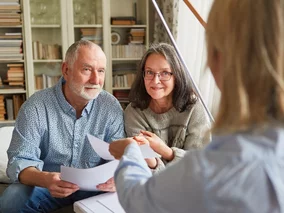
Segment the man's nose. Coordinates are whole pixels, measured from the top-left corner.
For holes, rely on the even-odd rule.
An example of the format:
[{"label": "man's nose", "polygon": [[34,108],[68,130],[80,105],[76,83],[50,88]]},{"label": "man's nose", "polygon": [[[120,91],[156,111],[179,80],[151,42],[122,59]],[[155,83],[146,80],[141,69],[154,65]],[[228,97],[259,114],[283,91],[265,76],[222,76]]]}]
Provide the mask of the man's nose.
[{"label": "man's nose", "polygon": [[91,84],[95,84],[98,85],[99,83],[99,81],[100,79],[97,71],[93,71],[91,74],[90,79],[89,80]]}]

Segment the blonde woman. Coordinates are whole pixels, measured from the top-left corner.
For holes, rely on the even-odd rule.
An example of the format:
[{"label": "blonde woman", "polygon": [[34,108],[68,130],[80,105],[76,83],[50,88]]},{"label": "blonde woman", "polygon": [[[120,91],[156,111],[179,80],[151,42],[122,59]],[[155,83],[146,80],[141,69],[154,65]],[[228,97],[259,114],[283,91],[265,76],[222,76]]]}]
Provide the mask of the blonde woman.
[{"label": "blonde woman", "polygon": [[126,212],[146,213],[162,213],[173,212],[177,213],[192,212],[225,212],[275,213],[284,211],[283,199],[284,195],[284,129],[283,125],[284,115],[284,87],[283,83],[284,61],[284,0],[260,0],[256,1],[242,0],[215,0],[210,12],[206,29],[208,52],[208,64],[222,94],[219,112],[212,130],[213,134],[212,142],[203,150],[191,150],[180,161],[164,170],[158,174],[153,176],[142,156],[138,146],[132,139],[128,139],[128,144],[115,174],[115,181],[119,199]]}]

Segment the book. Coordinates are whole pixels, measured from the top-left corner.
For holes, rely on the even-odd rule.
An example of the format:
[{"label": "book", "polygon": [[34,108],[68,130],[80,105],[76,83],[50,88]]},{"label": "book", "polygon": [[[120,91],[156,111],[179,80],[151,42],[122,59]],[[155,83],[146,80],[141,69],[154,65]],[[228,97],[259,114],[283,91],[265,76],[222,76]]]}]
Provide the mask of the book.
[{"label": "book", "polygon": [[4,53],[3,52],[10,54],[11,53],[22,53],[22,48],[20,47],[0,47],[0,53]]},{"label": "book", "polygon": [[17,11],[21,9],[20,5],[18,4],[12,4],[8,5],[0,4],[0,10],[7,10],[12,11],[13,10]]},{"label": "book", "polygon": [[14,114],[14,118],[16,118],[19,110],[21,106],[25,100],[25,95],[14,95],[12,96],[13,100]]},{"label": "book", "polygon": [[114,25],[132,25],[136,24],[136,18],[131,16],[122,16],[118,17],[111,17],[111,24]]},{"label": "book", "polygon": [[98,35],[102,36],[102,29],[100,28],[82,28],[80,29],[82,36],[94,35]]},{"label": "book", "polygon": [[131,20],[113,20],[112,23],[112,25],[134,25],[137,23],[135,21]]},{"label": "book", "polygon": [[0,47],[20,47],[22,44],[22,40],[0,40]]},{"label": "book", "polygon": [[21,20],[18,18],[5,18],[1,17],[0,19],[0,23],[3,22],[19,22],[20,24]]},{"label": "book", "polygon": [[10,120],[14,120],[14,110],[13,103],[13,99],[7,98],[6,101],[7,117],[7,119]]},{"label": "book", "polygon": [[23,67],[24,65],[25,64],[19,63],[15,63],[17,64],[13,63],[11,64],[7,64],[7,67]]},{"label": "book", "polygon": [[[22,39],[22,36],[20,35],[0,35],[0,39]],[[0,21],[1,23],[1,18]]]}]

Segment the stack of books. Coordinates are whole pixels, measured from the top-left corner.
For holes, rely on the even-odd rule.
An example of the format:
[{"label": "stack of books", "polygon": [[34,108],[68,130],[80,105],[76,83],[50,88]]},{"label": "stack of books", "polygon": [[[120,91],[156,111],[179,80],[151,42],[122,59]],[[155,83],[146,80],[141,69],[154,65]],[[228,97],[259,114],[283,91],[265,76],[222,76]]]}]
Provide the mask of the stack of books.
[{"label": "stack of books", "polygon": [[114,25],[135,25],[136,23],[136,18],[131,16],[122,16],[118,17],[111,17],[111,24]]},{"label": "stack of books", "polygon": [[0,95],[0,121],[1,121],[5,120],[5,116],[6,112],[4,104],[4,95]]},{"label": "stack of books", "polygon": [[0,61],[7,61],[18,60],[22,60],[24,56],[23,57],[22,48],[22,33],[20,32],[7,32],[3,34],[0,34]]},{"label": "stack of books", "polygon": [[8,82],[9,86],[24,86],[25,82],[24,68],[23,64],[7,64],[8,69],[7,74],[7,79],[6,81]]},{"label": "stack of books", "polygon": [[81,39],[84,40],[88,40],[101,46],[102,44],[103,39],[102,36],[102,29],[100,28],[82,28],[80,29],[81,33]]},{"label": "stack of books", "polygon": [[22,24],[21,17],[21,7],[19,1],[19,0],[5,0],[0,2],[0,26],[15,26],[20,25]]},{"label": "stack of books", "polygon": [[140,29],[135,28],[132,28],[130,31],[130,38],[129,43],[132,44],[143,44],[144,42],[145,33],[145,29],[141,28],[143,29],[139,28]]}]

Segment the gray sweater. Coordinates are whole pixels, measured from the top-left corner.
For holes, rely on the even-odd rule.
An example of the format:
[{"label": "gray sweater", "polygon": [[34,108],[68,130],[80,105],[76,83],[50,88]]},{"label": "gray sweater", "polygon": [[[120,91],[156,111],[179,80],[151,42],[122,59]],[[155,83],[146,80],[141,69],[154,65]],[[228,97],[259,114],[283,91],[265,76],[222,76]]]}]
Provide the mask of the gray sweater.
[{"label": "gray sweater", "polygon": [[[162,139],[167,145],[173,149],[175,157],[172,162],[177,160],[184,156],[186,150],[198,148],[201,148],[209,142],[210,136],[211,135],[207,133],[210,127],[210,122],[208,117],[201,103],[198,100],[192,108],[181,113],[177,111],[173,106],[167,113],[158,114],[154,113],[149,107],[145,110],[141,110],[138,108],[133,108],[130,103],[125,110],[124,114],[125,122],[125,129],[127,137],[131,137],[139,134],[141,130],[146,130],[154,133]],[[163,168],[165,161],[158,160],[158,165],[156,169],[157,171]]]}]

